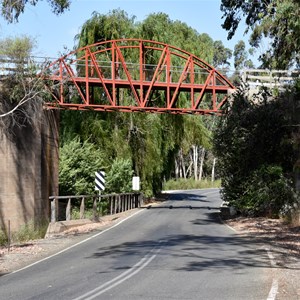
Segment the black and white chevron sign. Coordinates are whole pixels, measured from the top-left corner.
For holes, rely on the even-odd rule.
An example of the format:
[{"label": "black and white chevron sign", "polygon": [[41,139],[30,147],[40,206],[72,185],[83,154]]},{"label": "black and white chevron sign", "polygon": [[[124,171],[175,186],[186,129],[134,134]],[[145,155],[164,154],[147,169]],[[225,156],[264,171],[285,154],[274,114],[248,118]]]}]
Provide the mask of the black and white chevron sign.
[{"label": "black and white chevron sign", "polygon": [[105,172],[103,171],[98,171],[100,172],[95,172],[95,190],[97,190],[101,191],[105,189]]}]

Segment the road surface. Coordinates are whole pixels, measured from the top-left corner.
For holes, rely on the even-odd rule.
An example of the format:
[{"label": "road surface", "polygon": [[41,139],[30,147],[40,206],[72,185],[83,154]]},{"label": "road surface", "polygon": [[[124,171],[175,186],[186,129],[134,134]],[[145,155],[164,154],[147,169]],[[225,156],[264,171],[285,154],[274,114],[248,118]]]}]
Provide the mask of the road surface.
[{"label": "road surface", "polygon": [[252,243],[245,237],[241,237],[220,221],[218,213],[221,202],[217,188],[182,192],[173,192],[169,194],[169,200],[158,205],[153,205],[149,208],[139,210],[133,215],[110,228],[89,237],[89,239],[64,252],[18,272],[0,277],[0,299],[77,299],[118,299],[122,300],[149,299],[232,299],[271,299],[269,295],[272,284],[269,258],[262,245]]}]

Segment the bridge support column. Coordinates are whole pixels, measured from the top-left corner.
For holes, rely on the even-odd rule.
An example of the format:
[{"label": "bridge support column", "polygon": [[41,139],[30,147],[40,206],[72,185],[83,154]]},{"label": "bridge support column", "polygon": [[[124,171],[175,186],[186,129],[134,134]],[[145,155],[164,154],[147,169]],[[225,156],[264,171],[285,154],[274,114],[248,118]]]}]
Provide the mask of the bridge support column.
[{"label": "bridge support column", "polygon": [[23,127],[16,127],[11,129],[9,134],[5,133],[1,134],[0,139],[0,165],[1,169],[0,174],[0,223],[1,229],[7,232],[8,223],[10,222],[11,230],[16,231],[23,225],[32,222],[36,225],[42,222],[49,222],[50,210],[49,195],[58,195],[58,160],[59,154],[58,135],[58,111],[48,110],[43,111],[40,106],[40,112],[32,124],[28,124]]}]

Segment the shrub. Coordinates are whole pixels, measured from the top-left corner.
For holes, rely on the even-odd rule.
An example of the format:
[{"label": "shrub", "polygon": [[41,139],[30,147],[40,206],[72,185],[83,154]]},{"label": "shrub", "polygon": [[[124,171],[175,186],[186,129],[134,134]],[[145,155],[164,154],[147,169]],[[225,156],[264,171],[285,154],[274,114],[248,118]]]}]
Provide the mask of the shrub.
[{"label": "shrub", "polygon": [[111,192],[116,193],[122,193],[131,192],[132,188],[132,176],[133,174],[131,161],[128,159],[118,159],[118,158],[114,160],[112,165],[106,176],[106,192],[111,193]]},{"label": "shrub", "polygon": [[233,205],[245,215],[258,216],[279,217],[280,213],[283,213],[284,208],[291,207],[298,201],[297,196],[292,186],[292,183],[284,175],[281,167],[274,165],[264,165],[257,170],[256,170],[250,175],[248,180],[244,184],[244,192],[237,201],[234,201]]}]

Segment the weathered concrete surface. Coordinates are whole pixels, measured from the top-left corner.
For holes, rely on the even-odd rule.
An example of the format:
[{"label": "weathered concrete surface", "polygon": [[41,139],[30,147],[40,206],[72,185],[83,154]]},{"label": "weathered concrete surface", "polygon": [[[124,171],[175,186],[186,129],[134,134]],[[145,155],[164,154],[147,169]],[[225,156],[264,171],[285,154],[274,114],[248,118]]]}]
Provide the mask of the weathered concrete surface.
[{"label": "weathered concrete surface", "polygon": [[12,231],[16,231],[23,225],[32,220],[35,224],[49,219],[50,206],[48,201],[49,195],[58,195],[58,114],[54,111],[43,111],[41,106],[41,113],[37,117],[33,124],[26,124],[26,126],[13,128],[9,134],[2,134],[0,137],[0,165],[1,169],[0,176],[0,223],[1,229],[7,231],[9,222]]}]

